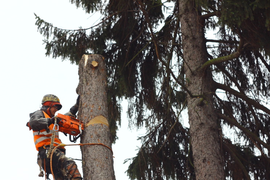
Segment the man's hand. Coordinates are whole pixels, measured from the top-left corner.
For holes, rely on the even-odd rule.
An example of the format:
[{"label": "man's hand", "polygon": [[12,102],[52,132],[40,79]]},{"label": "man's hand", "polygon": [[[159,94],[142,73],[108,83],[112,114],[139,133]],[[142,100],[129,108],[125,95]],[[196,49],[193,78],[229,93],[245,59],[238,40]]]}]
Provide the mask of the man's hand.
[{"label": "man's hand", "polygon": [[75,115],[70,112],[68,112],[63,115],[65,115],[70,116],[76,118],[76,115]]},{"label": "man's hand", "polygon": [[73,114],[71,115],[75,117],[76,117],[76,113],[77,113],[79,107],[80,95],[77,97],[76,104],[75,105],[71,107],[69,113]]},{"label": "man's hand", "polygon": [[79,94],[76,101],[76,105],[78,105],[79,107],[80,96]]},{"label": "man's hand", "polygon": [[51,126],[49,125],[54,124],[55,120],[55,118],[56,118],[56,122],[58,125],[61,120],[60,118],[56,117],[52,117],[53,118],[48,118],[48,126]]}]

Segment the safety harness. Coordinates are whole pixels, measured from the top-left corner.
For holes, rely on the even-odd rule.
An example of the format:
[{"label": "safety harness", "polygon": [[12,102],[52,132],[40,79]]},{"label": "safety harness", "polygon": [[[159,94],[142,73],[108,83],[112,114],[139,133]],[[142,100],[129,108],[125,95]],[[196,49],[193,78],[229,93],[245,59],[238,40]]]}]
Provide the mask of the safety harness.
[{"label": "safety harness", "polygon": [[[50,160],[50,171],[54,178],[54,175],[52,167],[52,156],[56,147],[54,146],[55,142],[55,134],[59,131],[70,135],[70,139],[71,141],[71,136],[73,136],[73,141],[71,142],[76,142],[76,141],[81,135],[83,129],[84,131],[84,126],[82,122],[82,121],[79,120],[72,116],[60,114],[58,114],[58,115],[54,117],[54,122],[52,130],[51,142],[48,150],[46,155]],[[47,179],[48,172],[46,169],[46,163],[44,158],[44,167],[45,175],[46,173],[45,179]],[[42,165],[42,163],[38,163],[40,167],[40,172],[39,176],[43,176]],[[74,169],[74,164],[72,164],[70,168],[72,169],[73,168]],[[72,172],[73,174],[77,172],[74,170],[73,171],[75,172]]]}]

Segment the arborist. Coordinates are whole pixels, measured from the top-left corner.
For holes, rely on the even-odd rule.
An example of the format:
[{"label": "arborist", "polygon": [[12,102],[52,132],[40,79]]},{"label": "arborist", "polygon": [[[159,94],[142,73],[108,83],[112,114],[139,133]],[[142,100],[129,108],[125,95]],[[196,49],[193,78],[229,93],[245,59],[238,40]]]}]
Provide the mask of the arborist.
[{"label": "arborist", "polygon": [[[55,113],[62,108],[61,104],[58,97],[52,94],[48,94],[43,97],[42,101],[42,105],[41,109],[34,112],[30,114],[30,120],[27,124],[28,127],[33,130],[34,140],[35,146],[38,153],[38,164],[41,165],[47,176],[52,173],[50,165],[52,160],[52,167],[54,178],[57,180],[80,180],[82,179],[81,175],[78,170],[76,163],[72,159],[65,157],[65,148],[57,145],[62,143],[59,138],[59,134],[57,130],[57,123],[61,119],[55,117]],[[78,110],[78,106],[79,96],[76,104],[69,109],[71,110],[67,114],[71,116],[75,116]],[[50,145],[54,147],[58,146],[56,150],[52,154],[52,159],[50,159],[51,156],[48,156],[51,150]],[[40,175],[41,177],[43,172],[41,168],[41,173]],[[51,141],[53,136],[53,142]]]}]

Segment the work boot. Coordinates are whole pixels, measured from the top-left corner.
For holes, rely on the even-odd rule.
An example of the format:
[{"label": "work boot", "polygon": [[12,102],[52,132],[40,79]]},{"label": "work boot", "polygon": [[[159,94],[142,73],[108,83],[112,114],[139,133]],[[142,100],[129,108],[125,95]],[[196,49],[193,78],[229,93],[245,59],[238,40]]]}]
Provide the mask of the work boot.
[{"label": "work boot", "polygon": [[66,166],[67,174],[67,176],[72,180],[79,180],[83,179],[81,177],[81,175],[78,169],[76,164],[73,162],[69,164]]}]

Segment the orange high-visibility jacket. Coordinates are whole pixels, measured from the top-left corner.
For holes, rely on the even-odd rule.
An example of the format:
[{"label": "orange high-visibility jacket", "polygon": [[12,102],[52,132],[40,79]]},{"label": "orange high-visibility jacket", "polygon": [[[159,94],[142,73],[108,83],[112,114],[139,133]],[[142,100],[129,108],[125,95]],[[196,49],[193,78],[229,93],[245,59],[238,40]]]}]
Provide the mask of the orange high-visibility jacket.
[{"label": "orange high-visibility jacket", "polygon": [[[34,131],[33,129],[34,140],[35,146],[38,151],[40,147],[46,146],[51,144],[51,140],[52,132],[54,125],[55,124],[52,124],[49,126],[49,130],[43,129],[38,131]],[[62,143],[60,139],[59,138],[59,134],[57,130],[55,133],[54,146],[56,146]],[[51,117],[46,113],[43,111],[42,111],[46,119]]]}]

